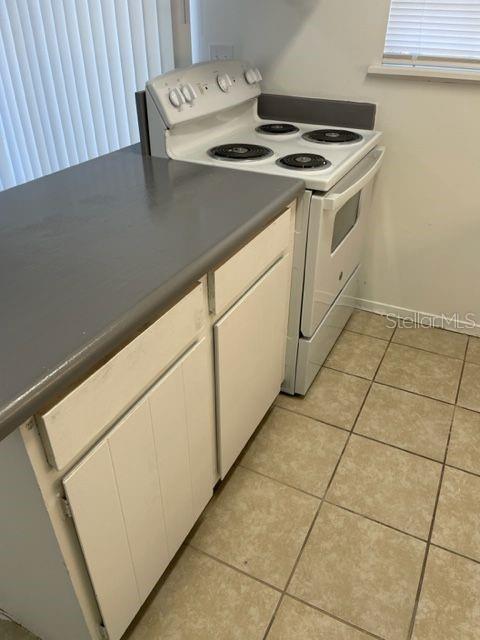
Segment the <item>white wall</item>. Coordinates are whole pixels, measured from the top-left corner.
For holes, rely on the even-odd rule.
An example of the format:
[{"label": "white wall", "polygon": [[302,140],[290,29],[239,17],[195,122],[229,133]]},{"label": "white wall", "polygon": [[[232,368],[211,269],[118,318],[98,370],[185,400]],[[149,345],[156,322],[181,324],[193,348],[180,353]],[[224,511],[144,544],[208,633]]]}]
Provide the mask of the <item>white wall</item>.
[{"label": "white wall", "polygon": [[208,59],[208,43],[234,44],[235,56],[255,61],[265,74],[265,91],[319,97],[374,101],[378,104],[377,128],[384,131],[388,154],[377,184],[373,211],[374,227],[369,242],[364,272],[363,298],[375,302],[378,310],[389,311],[389,306],[424,312],[435,315],[459,313],[461,317],[474,312],[480,325],[480,91],[480,84],[451,84],[426,81],[367,77],[368,65],[381,60],[389,4],[389,0],[194,0],[194,54],[197,59]]}]

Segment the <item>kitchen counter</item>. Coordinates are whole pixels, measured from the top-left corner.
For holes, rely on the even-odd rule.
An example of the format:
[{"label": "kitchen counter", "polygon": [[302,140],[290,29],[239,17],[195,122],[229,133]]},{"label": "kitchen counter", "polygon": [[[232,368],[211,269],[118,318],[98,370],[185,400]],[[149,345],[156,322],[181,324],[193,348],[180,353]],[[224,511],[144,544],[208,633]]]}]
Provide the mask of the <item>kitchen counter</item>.
[{"label": "kitchen counter", "polygon": [[142,156],[136,145],[0,193],[0,289],[1,311],[0,352],[0,440],[91,372],[184,294],[200,276],[231,255],[279,214],[305,188],[302,181],[222,168],[217,168]]}]

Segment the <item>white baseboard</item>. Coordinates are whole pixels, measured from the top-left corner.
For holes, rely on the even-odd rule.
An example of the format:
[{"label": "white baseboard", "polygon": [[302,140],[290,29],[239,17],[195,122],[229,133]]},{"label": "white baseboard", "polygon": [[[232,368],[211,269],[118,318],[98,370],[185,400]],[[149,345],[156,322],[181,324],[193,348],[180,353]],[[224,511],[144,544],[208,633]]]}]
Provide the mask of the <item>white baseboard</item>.
[{"label": "white baseboard", "polygon": [[359,309],[387,316],[391,315],[397,318],[407,319],[423,326],[439,327],[457,332],[480,337],[480,325],[463,321],[447,315],[443,316],[425,312],[399,307],[365,299],[357,298],[355,302],[355,307]]}]

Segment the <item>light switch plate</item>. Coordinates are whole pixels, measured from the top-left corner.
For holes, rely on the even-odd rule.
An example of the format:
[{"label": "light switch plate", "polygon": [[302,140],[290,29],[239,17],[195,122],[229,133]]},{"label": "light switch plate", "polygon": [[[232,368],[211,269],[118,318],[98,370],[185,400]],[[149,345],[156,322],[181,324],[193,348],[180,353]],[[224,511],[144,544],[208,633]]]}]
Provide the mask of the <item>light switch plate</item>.
[{"label": "light switch plate", "polygon": [[233,59],[234,55],[234,49],[233,45],[221,44],[209,44],[210,60],[229,60]]}]

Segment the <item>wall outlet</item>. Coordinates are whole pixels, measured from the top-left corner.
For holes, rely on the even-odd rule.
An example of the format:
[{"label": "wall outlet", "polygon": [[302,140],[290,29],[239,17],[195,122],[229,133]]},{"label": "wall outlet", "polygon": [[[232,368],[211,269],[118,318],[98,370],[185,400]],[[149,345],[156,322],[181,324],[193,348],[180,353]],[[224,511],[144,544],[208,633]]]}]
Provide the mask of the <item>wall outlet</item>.
[{"label": "wall outlet", "polygon": [[210,56],[210,60],[229,60],[233,59],[234,55],[234,49],[233,45],[219,44],[210,44],[209,47]]}]

